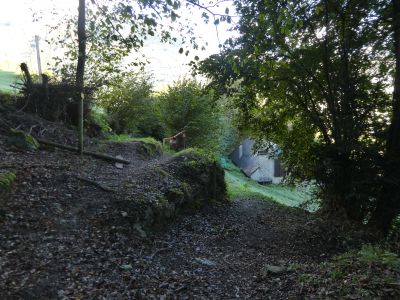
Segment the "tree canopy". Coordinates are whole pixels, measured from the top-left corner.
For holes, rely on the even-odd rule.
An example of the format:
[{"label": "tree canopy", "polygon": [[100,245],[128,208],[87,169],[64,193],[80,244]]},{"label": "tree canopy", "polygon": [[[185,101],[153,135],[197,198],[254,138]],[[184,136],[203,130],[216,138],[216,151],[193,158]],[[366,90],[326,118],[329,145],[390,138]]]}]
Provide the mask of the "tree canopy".
[{"label": "tree canopy", "polygon": [[269,140],[282,146],[284,161],[294,179],[315,179],[321,188],[324,207],[331,213],[342,213],[351,219],[361,223],[370,221],[369,217],[380,197],[380,189],[383,185],[385,152],[387,145],[387,134],[392,114],[390,89],[394,72],[393,33],[392,29],[393,9],[390,1],[369,1],[353,0],[331,1],[300,1],[296,0],[270,1],[235,1],[240,20],[236,28],[240,34],[238,38],[229,40],[222,54],[214,55],[200,64],[199,70],[210,78],[213,85],[218,85],[221,92],[233,95],[235,105],[240,111],[240,126],[251,129],[252,135],[262,141]]}]

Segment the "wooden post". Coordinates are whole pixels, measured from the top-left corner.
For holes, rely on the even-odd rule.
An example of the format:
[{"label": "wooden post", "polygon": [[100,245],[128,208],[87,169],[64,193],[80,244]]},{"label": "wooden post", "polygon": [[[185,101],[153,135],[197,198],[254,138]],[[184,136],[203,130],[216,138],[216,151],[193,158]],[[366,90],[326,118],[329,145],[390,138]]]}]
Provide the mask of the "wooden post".
[{"label": "wooden post", "polygon": [[213,200],[216,201],[217,201],[217,166],[215,160],[212,165],[212,184]]},{"label": "wooden post", "polygon": [[44,98],[40,106],[42,116],[51,115],[46,112],[46,108],[49,109],[49,90],[48,86],[49,78],[47,75],[43,74],[42,75],[42,85],[44,94]]},{"label": "wooden post", "polygon": [[83,142],[84,138],[83,137],[84,133],[83,124],[84,104],[84,95],[85,94],[81,93],[79,98],[78,107],[79,120],[78,125],[78,132],[79,136],[78,137],[78,152],[81,154],[83,154]]}]

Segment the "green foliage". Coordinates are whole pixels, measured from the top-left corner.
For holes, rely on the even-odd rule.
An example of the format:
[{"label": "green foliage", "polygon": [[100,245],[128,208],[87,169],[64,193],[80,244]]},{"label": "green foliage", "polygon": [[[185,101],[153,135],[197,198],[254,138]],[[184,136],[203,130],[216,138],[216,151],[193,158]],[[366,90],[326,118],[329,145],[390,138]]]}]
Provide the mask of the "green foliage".
[{"label": "green foliage", "polygon": [[[144,9],[150,7],[155,8],[161,6],[159,2],[138,1],[134,3],[126,1],[112,1],[99,3],[94,1],[86,1],[86,43],[87,44],[85,82],[89,85],[98,87],[116,80],[120,73],[129,74],[128,69],[143,66],[145,62],[143,55],[135,55],[132,60],[128,58],[129,54],[142,48],[148,36],[153,36],[155,31],[161,29],[155,18]],[[64,81],[71,82],[75,81],[76,62],[78,57],[77,36],[77,16],[63,16],[62,21],[50,30],[58,34],[48,40],[49,44],[65,51],[62,55],[54,57],[53,73]],[[165,10],[171,10],[170,6],[165,3]]]},{"label": "green foliage", "polygon": [[133,137],[129,135],[125,134],[121,135],[112,135],[108,136],[108,140],[110,141],[117,142],[137,142],[139,143],[138,148],[139,153],[145,157],[151,157],[155,155],[159,155],[163,153],[163,149],[161,143],[153,138],[151,137],[137,138],[139,137]]},{"label": "green foliage", "polygon": [[162,148],[160,142],[157,141],[152,138],[142,138],[133,140],[139,142],[139,146],[138,151],[145,157],[152,157],[156,155],[161,155],[162,153]]},{"label": "green foliage", "polygon": [[379,179],[382,173],[381,155],[385,150],[385,141],[391,107],[388,82],[393,71],[389,25],[386,17],[389,1],[304,1],[294,0],[273,2],[247,0],[235,2],[240,19],[236,28],[240,33],[239,37],[228,41],[224,53],[212,56],[201,64],[198,70],[211,78],[211,84],[218,93],[231,95],[238,112],[240,129],[246,130],[261,143],[267,140],[279,145],[282,150],[282,158],[293,180],[315,179],[323,192],[323,206],[332,213],[344,211],[348,218],[360,223],[365,222],[374,208],[379,192]]},{"label": "green foliage", "polygon": [[16,101],[18,101],[19,97],[20,96],[10,94],[10,93],[0,91],[0,112],[8,110],[12,107],[15,106]]},{"label": "green foliage", "polygon": [[110,127],[118,134],[125,133],[133,134],[136,136],[151,136],[160,140],[163,136],[163,128],[160,119],[160,114],[158,104],[158,99],[152,95],[152,85],[149,78],[131,75],[120,82],[98,92],[97,97],[98,102],[108,115]]},{"label": "green foliage", "polygon": [[207,155],[205,151],[203,149],[195,148],[187,148],[176,153],[172,156],[176,158],[182,157],[186,157],[194,160]]},{"label": "green foliage", "polygon": [[400,259],[398,255],[378,247],[368,246],[363,246],[361,250],[357,251],[352,251],[335,257],[330,261],[316,265],[306,266],[308,265],[298,266],[292,270],[297,272],[301,282],[314,285],[316,289],[315,293],[322,297],[338,298],[343,299],[368,298],[397,298],[400,294],[400,290],[398,287],[398,277],[400,274]]},{"label": "green foliage", "polygon": [[16,178],[16,174],[12,172],[3,172],[5,173],[0,173],[0,195],[5,192],[9,192],[11,189],[12,185]]},{"label": "green foliage", "polygon": [[129,142],[134,140],[135,138],[128,134],[118,134],[120,135],[114,134],[112,134],[107,137],[107,138],[109,141],[118,142]]},{"label": "green foliage", "polygon": [[[89,85],[99,87],[111,83],[121,74],[128,75],[133,69],[142,70],[147,61],[145,54],[140,52],[148,39],[157,40],[166,43],[178,43],[187,45],[179,53],[188,55],[190,51],[186,49],[188,44],[195,49],[199,49],[196,36],[193,35],[192,16],[180,12],[181,1],[158,0],[146,1],[139,0],[135,1],[123,0],[121,1],[86,1],[86,39],[87,49],[86,58],[85,81]],[[74,82],[76,66],[78,56],[77,37],[77,16],[59,16],[60,23],[52,27],[48,31],[55,34],[46,41],[57,49],[57,53],[64,51],[61,55],[54,57],[53,73],[59,78],[69,82]],[[191,1],[185,2],[186,6],[196,7],[200,9],[204,9],[200,3]],[[212,13],[213,7],[209,7],[202,16],[207,16]],[[219,19],[230,20],[230,16],[220,15]],[[182,34],[183,30],[191,35]],[[54,14],[60,13],[54,10]]]},{"label": "green foliage", "polygon": [[103,133],[110,133],[112,130],[109,124],[108,116],[102,108],[94,106],[91,110],[90,112],[89,119],[89,123],[98,125]]},{"label": "green foliage", "polygon": [[189,79],[186,79],[175,82],[173,86],[168,87],[167,91],[160,94],[161,117],[167,133],[170,137],[185,129],[187,140],[187,146],[208,149],[210,150],[218,148],[218,141],[219,137],[218,133],[219,123],[219,110],[213,99],[212,92],[207,92],[202,85],[195,81]]},{"label": "green foliage", "polygon": [[[70,83],[62,82],[56,78],[52,78],[42,73],[42,82],[39,81],[39,76],[30,74],[28,67],[24,62],[20,66],[23,73],[23,84],[21,84],[19,91],[22,95],[22,97],[17,98],[17,106],[26,112],[39,115],[41,117],[47,120],[54,121],[62,121],[70,124],[77,125],[78,123],[78,106],[74,99],[76,96],[76,88],[74,83]],[[95,89],[93,88],[86,87],[83,91],[85,99],[84,104],[84,115],[85,117],[89,115]]]},{"label": "green foliage", "polygon": [[7,137],[7,144],[8,144],[21,150],[32,151],[33,151],[37,150],[40,146],[40,145],[36,140],[35,138],[28,134],[22,131],[18,130],[11,130],[11,134]]}]

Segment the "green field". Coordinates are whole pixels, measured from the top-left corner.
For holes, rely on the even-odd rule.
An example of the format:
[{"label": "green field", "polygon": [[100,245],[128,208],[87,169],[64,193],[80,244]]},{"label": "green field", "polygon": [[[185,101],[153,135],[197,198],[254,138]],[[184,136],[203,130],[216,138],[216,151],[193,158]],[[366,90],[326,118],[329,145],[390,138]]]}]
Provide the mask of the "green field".
[{"label": "green field", "polygon": [[[301,205],[305,202],[311,199],[312,196],[310,187],[292,187],[285,185],[269,184],[271,185],[260,185],[255,181],[245,176],[238,167],[236,167],[231,161],[227,160],[224,164],[225,177],[228,187],[228,192],[231,197],[239,198],[252,197],[257,197],[271,199],[282,204],[293,207],[297,207]],[[315,205],[314,208],[309,208],[309,210],[315,210]]]},{"label": "green field", "polygon": [[0,70],[0,91],[3,92],[8,92],[12,93],[15,92],[15,89],[10,86],[10,85],[14,84],[17,80],[17,74],[13,72]]}]

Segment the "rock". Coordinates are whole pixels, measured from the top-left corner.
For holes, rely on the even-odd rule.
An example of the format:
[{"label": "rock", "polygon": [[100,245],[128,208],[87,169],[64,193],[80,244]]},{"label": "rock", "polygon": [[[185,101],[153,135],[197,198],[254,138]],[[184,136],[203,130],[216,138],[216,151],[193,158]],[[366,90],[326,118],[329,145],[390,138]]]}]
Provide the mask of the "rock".
[{"label": "rock", "polygon": [[133,228],[137,231],[140,237],[145,238],[147,237],[147,233],[143,230],[141,224],[137,223],[135,224],[134,224]]},{"label": "rock", "polygon": [[[198,153],[194,150],[187,150],[178,154],[172,158],[154,167],[151,165],[145,169],[139,178],[141,180],[128,180],[124,185],[125,192],[117,196],[113,199],[112,206],[122,217],[112,218],[112,225],[125,226],[135,226],[136,230],[143,238],[149,230],[163,229],[164,225],[172,221],[177,215],[185,213],[192,213],[208,205],[219,203],[223,204],[228,203],[223,170],[210,158],[202,153]],[[136,224],[140,224],[140,228]]]},{"label": "rock", "polygon": [[148,158],[161,155],[162,153],[162,148],[160,143],[154,139],[152,138],[143,138],[137,141],[137,150],[140,155],[145,158]]},{"label": "rock", "polygon": [[286,267],[282,266],[278,266],[266,264],[262,267],[261,271],[261,275],[264,277],[268,276],[268,274],[280,274],[286,272]]},{"label": "rock", "polygon": [[[116,162],[115,165],[115,167],[119,169],[123,169],[124,165],[122,163]],[[122,159],[124,158],[120,155],[117,155],[116,158],[118,159]]]},{"label": "rock", "polygon": [[121,269],[126,270],[131,270],[133,268],[131,264],[123,264],[125,265],[121,265]]},{"label": "rock", "polygon": [[203,258],[196,258],[195,261],[196,262],[204,265],[213,267],[216,266],[216,263],[210,260]]}]

